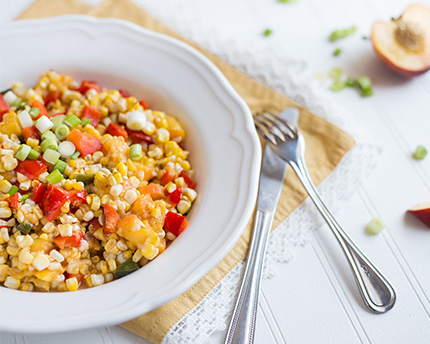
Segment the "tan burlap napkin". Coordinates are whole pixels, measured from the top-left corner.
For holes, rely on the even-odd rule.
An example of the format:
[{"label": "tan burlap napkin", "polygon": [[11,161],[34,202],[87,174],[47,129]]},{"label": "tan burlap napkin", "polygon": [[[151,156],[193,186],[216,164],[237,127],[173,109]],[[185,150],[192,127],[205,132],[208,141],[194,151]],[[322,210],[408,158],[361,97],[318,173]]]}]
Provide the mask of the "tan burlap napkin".
[{"label": "tan burlap napkin", "polygon": [[[69,14],[84,14],[99,17],[113,17],[127,20],[146,28],[172,36],[186,42],[199,50],[215,63],[246,102],[253,112],[265,109],[278,113],[288,107],[297,106],[294,102],[259,83],[238,71],[217,57],[203,50],[196,45],[185,40],[159,23],[143,10],[127,0],[108,0],[96,7],[92,7],[78,0],[38,0],[23,13],[18,19],[38,18]],[[251,232],[252,218],[240,239],[228,255],[195,285],[182,295],[160,307],[135,319],[120,325],[125,328],[155,343],[160,343],[171,327],[176,323],[205,297],[212,288],[246,255]],[[344,155],[353,147],[355,143],[352,137],[326,121],[299,107],[300,111],[300,117],[299,126],[305,137],[307,150],[306,157],[313,180],[317,185],[323,181],[337,165]],[[274,228],[298,207],[305,200],[306,194],[297,179],[289,169],[274,221]]]}]

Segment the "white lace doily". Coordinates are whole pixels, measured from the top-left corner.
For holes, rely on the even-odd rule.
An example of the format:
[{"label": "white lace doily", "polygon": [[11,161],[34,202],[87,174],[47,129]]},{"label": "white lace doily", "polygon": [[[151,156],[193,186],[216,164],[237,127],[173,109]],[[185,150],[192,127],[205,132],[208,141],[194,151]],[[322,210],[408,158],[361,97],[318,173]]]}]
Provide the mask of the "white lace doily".
[{"label": "white lace doily", "polygon": [[[218,26],[210,27],[204,22],[204,18],[199,11],[201,0],[189,0],[185,3],[173,0],[132,0],[137,4],[174,31],[195,42],[207,50],[217,55],[241,71],[292,99],[315,114],[331,122],[353,136],[357,143],[352,150],[348,152],[336,168],[318,189],[329,208],[335,211],[342,203],[342,199],[353,191],[365,174],[371,170],[380,154],[380,149],[373,144],[351,123],[346,119],[350,117],[346,111],[337,107],[316,82],[305,76],[307,69],[304,62],[285,57],[270,57],[278,55],[268,43],[262,50],[262,43],[255,44],[255,33],[242,33],[240,41],[216,34]],[[244,266],[243,260],[195,307],[171,328],[163,340],[163,344],[192,343],[204,344],[208,342],[211,335],[218,331],[225,330],[232,313]],[[318,227],[322,221],[308,199],[273,231],[269,241],[263,278],[270,278],[275,276],[276,265],[290,261],[296,247],[305,245],[309,241],[311,231]],[[220,8],[229,6],[229,0],[219,0],[215,2]],[[83,0],[91,5],[97,5],[105,0]],[[20,11],[17,5],[16,13],[7,13],[11,18]],[[28,0],[22,3],[24,9],[32,1]]]}]

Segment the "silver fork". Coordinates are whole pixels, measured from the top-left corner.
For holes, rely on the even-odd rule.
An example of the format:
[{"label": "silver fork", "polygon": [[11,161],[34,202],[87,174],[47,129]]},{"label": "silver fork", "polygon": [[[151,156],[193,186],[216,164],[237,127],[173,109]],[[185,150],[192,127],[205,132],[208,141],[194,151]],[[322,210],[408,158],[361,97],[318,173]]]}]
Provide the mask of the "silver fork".
[{"label": "silver fork", "polygon": [[254,115],[254,122],[259,133],[271,147],[275,153],[292,167],[312,200],[332,231],[340,245],[347,259],[352,270],[360,292],[364,302],[370,311],[377,313],[384,313],[391,309],[394,305],[396,298],[395,290],[384,276],[357,246],[341,227],[330,212],[320,197],[311,179],[306,166],[304,158],[305,143],[302,135],[298,130],[283,119],[269,112],[262,112]]}]

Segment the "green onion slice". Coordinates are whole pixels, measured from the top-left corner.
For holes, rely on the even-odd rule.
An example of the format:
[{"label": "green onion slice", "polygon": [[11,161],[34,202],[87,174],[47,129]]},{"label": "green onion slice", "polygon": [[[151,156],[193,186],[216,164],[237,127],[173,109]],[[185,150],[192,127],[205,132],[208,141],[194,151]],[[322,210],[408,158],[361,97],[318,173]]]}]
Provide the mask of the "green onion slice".
[{"label": "green onion slice", "polygon": [[82,121],[82,126],[84,127],[88,124],[92,124],[92,121],[88,118],[84,117],[80,120]]},{"label": "green onion slice", "polygon": [[43,153],[48,149],[57,150],[58,148],[58,142],[56,137],[54,134],[54,138],[49,138],[43,141],[42,141],[41,145],[41,149]]},{"label": "green onion slice", "polygon": [[22,195],[21,202],[20,200],[21,204],[24,204],[27,199],[30,198],[31,194],[29,193]]},{"label": "green onion slice", "polygon": [[427,153],[427,149],[423,146],[422,147],[421,145],[417,147],[412,156],[413,156],[414,159],[418,160],[422,160],[426,157]]},{"label": "green onion slice", "polygon": [[15,156],[18,160],[23,161],[26,159],[29,154],[31,150],[31,147],[25,144],[21,144],[16,153]]},{"label": "green onion slice", "polygon": [[130,146],[130,150],[129,155],[131,160],[137,161],[142,159],[143,156],[142,147],[140,144],[134,144]]},{"label": "green onion slice", "polygon": [[60,153],[52,149],[48,148],[43,155],[43,159],[49,163],[53,165],[55,165],[58,160],[60,157]]},{"label": "green onion slice", "polygon": [[55,184],[59,182],[65,178],[63,176],[58,169],[54,169],[46,178],[50,184]]},{"label": "green onion slice", "polygon": [[51,120],[53,124],[52,130],[55,132],[56,129],[60,126],[64,124],[64,121],[66,117],[65,115],[59,115],[52,117]]},{"label": "green onion slice", "polygon": [[380,233],[385,227],[384,223],[382,219],[378,217],[375,217],[370,220],[370,221],[366,226],[366,231],[370,234],[375,235]]},{"label": "green onion slice", "polygon": [[31,149],[27,157],[27,159],[32,160],[37,160],[39,158],[40,154],[40,153],[33,149]]},{"label": "green onion slice", "polygon": [[68,127],[64,124],[59,126],[55,129],[55,133],[56,137],[60,140],[62,140],[66,139],[70,131]]},{"label": "green onion slice", "polygon": [[77,151],[71,155],[70,158],[71,160],[75,160],[76,159],[80,156],[80,153],[81,152]]},{"label": "green onion slice", "polygon": [[75,127],[81,123],[81,121],[76,115],[72,114],[66,117],[64,122],[71,127],[75,128]]},{"label": "green onion slice", "polygon": [[64,173],[67,166],[67,163],[59,159],[56,163],[54,167],[54,169],[58,169],[62,174]]},{"label": "green onion slice", "polygon": [[10,104],[12,108],[13,107],[19,107],[17,106],[21,105],[22,101],[22,99],[18,97]]},{"label": "green onion slice", "polygon": [[35,107],[33,107],[29,110],[29,115],[30,113],[31,117],[36,118],[38,117],[40,113],[40,109]]}]

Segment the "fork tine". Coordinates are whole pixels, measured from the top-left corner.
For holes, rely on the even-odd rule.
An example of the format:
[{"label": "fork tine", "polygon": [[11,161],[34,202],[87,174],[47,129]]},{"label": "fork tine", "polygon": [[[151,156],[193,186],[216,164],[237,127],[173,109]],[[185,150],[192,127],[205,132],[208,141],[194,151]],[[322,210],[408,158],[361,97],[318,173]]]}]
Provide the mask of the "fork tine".
[{"label": "fork tine", "polygon": [[286,133],[279,129],[277,125],[273,119],[269,118],[263,113],[257,113],[253,116],[258,119],[258,121],[264,125],[270,133],[272,135],[273,135],[276,141],[284,142],[287,140]]},{"label": "fork tine", "polygon": [[[282,122],[291,132],[295,136],[297,136],[297,129],[284,119],[282,117],[278,116],[271,112],[267,111],[267,113],[268,113],[272,116],[278,121]],[[291,137],[290,134],[289,136]]]},{"label": "fork tine", "polygon": [[276,139],[272,132],[269,129],[267,123],[266,123],[256,116],[254,116],[254,123],[257,130],[262,137],[267,140],[274,145],[278,144],[277,143]]},{"label": "fork tine", "polygon": [[285,143],[286,139],[285,135],[286,136],[291,137],[289,138],[294,139],[296,133],[294,129],[289,125],[290,124],[278,116],[268,111],[261,113],[265,120],[269,121],[270,123],[282,133],[284,137],[283,140]]}]

